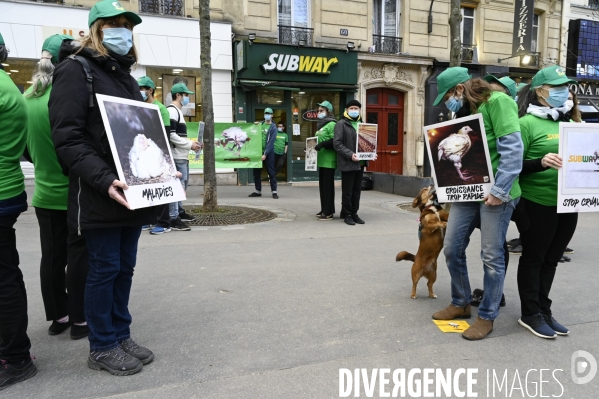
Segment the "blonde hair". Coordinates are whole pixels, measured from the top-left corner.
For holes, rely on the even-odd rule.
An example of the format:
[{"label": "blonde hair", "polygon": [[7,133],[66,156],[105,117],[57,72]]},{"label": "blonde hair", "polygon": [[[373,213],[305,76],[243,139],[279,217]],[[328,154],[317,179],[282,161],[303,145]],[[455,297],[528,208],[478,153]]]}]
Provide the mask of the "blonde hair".
[{"label": "blonde hair", "polygon": [[[95,21],[90,28],[89,34],[80,40],[81,49],[76,52],[77,55],[83,48],[90,48],[99,54],[97,55],[105,57],[108,56],[108,51],[102,42],[103,37],[102,28],[108,21],[115,19],[118,21],[125,19],[130,22],[133,30],[133,22],[130,21],[125,17],[121,15],[111,18],[100,18]],[[133,56],[137,63],[138,58],[135,44],[133,44],[131,49],[127,55]]]},{"label": "blonde hair", "polygon": [[51,60],[53,56],[50,52],[43,50],[42,53],[42,57],[38,63],[37,67],[32,77],[32,85],[33,89],[26,94],[26,98],[37,98],[42,96],[52,82],[52,78],[54,69],[54,65]]}]

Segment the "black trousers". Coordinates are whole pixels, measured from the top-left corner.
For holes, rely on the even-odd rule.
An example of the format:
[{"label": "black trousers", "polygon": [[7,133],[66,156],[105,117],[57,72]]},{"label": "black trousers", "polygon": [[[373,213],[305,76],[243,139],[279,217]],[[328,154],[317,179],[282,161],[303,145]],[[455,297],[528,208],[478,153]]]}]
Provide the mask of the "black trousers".
[{"label": "black trousers", "polygon": [[155,207],[156,214],[157,218],[157,226],[165,228],[170,228],[170,224],[171,220],[169,210],[169,204],[162,204],[164,205],[159,205]]},{"label": "black trousers", "polygon": [[85,240],[74,232],[70,233],[67,224],[67,211],[39,208],[35,207],[35,211],[40,229],[40,239],[42,256],[40,266],[41,289],[47,321],[56,320],[69,315],[71,322],[84,322],[84,293],[88,270]]},{"label": "black trousers", "polygon": [[325,215],[331,215],[335,213],[335,192],[334,181],[335,169],[323,167],[318,167],[319,177],[319,188],[321,208],[321,212]]},{"label": "black trousers", "polygon": [[574,213],[557,214],[557,206],[545,206],[531,201],[520,199],[525,202],[524,207],[530,222],[530,228],[526,231],[520,233],[523,251],[519,261],[517,279],[521,305],[521,315],[528,316],[539,313],[551,314],[551,306],[552,302],[549,295],[556,271],[557,265],[576,229],[578,214]]},{"label": "black trousers", "polygon": [[[272,193],[277,191],[277,183],[275,170],[274,165],[274,153],[270,153],[263,162],[263,165],[266,166],[270,182],[271,189]],[[255,185],[255,191],[261,192],[262,185],[261,178],[261,174],[262,168],[253,168],[253,174]]]},{"label": "black trousers", "polygon": [[0,358],[12,363],[19,363],[29,358],[31,345],[27,332],[28,321],[27,308],[27,295],[22,273],[19,267],[19,255],[17,251],[15,231],[13,227],[17,220],[19,213],[0,217]]},{"label": "black trousers", "polygon": [[350,215],[354,215],[358,213],[361,193],[361,186],[363,174],[363,167],[359,170],[346,172],[342,172],[342,217]]},{"label": "black trousers", "polygon": [[274,171],[275,175],[279,173],[282,169],[285,163],[286,158],[286,154],[275,154],[274,157],[275,170]]}]

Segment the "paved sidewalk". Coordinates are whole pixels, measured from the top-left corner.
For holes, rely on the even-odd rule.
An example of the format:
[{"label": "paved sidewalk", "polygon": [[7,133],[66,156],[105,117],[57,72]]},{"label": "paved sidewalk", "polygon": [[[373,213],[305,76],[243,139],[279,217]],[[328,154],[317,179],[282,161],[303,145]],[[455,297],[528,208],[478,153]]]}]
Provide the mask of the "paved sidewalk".
[{"label": "paved sidewalk", "polygon": [[[450,303],[449,277],[443,256],[439,258],[439,274],[435,289],[437,300],[426,297],[426,280],[420,281],[417,300],[410,299],[411,279],[409,262],[395,263],[395,254],[401,250],[417,251],[417,213],[399,209],[398,204],[411,203],[412,199],[371,191],[363,192],[360,214],[367,224],[350,227],[338,219],[325,223],[315,220],[319,208],[318,187],[279,187],[279,200],[273,200],[267,187],[262,198],[247,198],[253,187],[218,187],[219,204],[258,206],[277,211],[278,219],[254,225],[219,227],[194,227],[191,232],[173,232],[155,237],[143,231],[130,303],[133,339],[155,351],[156,359],[135,376],[118,377],[86,368],[87,340],[73,341],[65,334],[49,337],[41,299],[39,279],[39,232],[33,208],[22,215],[16,225],[20,257],[29,296],[29,328],[38,374],[33,378],[1,392],[2,399],[110,397],[121,398],[339,398],[339,369],[374,368],[410,368],[477,368],[475,391],[479,397],[510,397],[505,391],[512,388],[511,397],[531,397],[543,379],[543,395],[568,398],[595,398],[599,387],[599,376],[586,385],[574,384],[570,374],[572,353],[585,349],[599,359],[599,311],[596,305],[598,288],[596,254],[599,214],[582,214],[571,247],[575,249],[571,263],[560,264],[552,293],[554,316],[571,329],[571,336],[548,341],[537,338],[516,324],[520,314],[516,280],[517,256],[511,255],[505,290],[507,301],[489,338],[479,342],[468,342],[456,334],[442,334],[431,321],[431,314]],[[472,287],[482,287],[479,235],[475,232],[468,252]],[[493,369],[500,381],[507,369],[506,385],[492,396]],[[189,203],[201,203],[201,186],[189,189]],[[508,238],[518,235],[512,224]],[[337,187],[337,217],[341,193]],[[378,383],[372,397],[379,397]],[[366,397],[361,383],[360,397]],[[549,369],[541,377],[539,369]]]}]

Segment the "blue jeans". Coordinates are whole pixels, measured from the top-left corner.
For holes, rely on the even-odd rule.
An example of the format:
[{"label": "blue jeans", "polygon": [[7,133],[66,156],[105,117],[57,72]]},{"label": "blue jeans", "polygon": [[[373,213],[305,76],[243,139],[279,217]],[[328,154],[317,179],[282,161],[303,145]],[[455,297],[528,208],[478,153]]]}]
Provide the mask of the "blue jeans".
[{"label": "blue jeans", "polygon": [[130,337],[130,325],[132,319],[128,309],[128,305],[137,253],[138,242],[141,232],[141,226],[137,227],[119,227],[85,230],[84,235],[88,249],[89,272],[85,290],[85,317],[90,330],[89,338],[91,351],[102,351],[114,348],[122,341]]},{"label": "blue jeans", "polygon": [[[181,172],[183,176],[180,179],[180,180],[185,192],[188,186],[189,172],[189,160],[180,160],[176,159],[174,160],[177,171]],[[181,201],[177,202],[169,203],[169,213],[171,220],[177,219],[180,214],[184,212],[183,206]]]},{"label": "blue jeans", "polygon": [[479,202],[454,203],[451,209],[444,244],[444,252],[448,269],[451,276],[452,306],[465,307],[471,302],[471,290],[466,259],[466,249],[469,243],[471,234],[480,222],[481,244],[481,257],[483,262],[484,278],[483,288],[485,293],[478,309],[478,316],[486,320],[493,320],[498,316],[505,275],[504,242],[512,213],[519,199],[503,203],[498,206],[487,206]]}]

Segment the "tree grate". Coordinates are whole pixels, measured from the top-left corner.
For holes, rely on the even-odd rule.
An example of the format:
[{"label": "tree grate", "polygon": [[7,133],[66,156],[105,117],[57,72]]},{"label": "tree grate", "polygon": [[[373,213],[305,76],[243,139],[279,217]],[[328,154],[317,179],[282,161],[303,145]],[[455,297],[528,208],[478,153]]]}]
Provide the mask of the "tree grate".
[{"label": "tree grate", "polygon": [[269,221],[274,219],[278,216],[276,214],[267,210],[246,207],[236,206],[219,206],[217,212],[203,212],[201,206],[184,206],[185,210],[196,218],[193,222],[185,222],[192,226],[221,226],[245,224],[259,223]]}]

